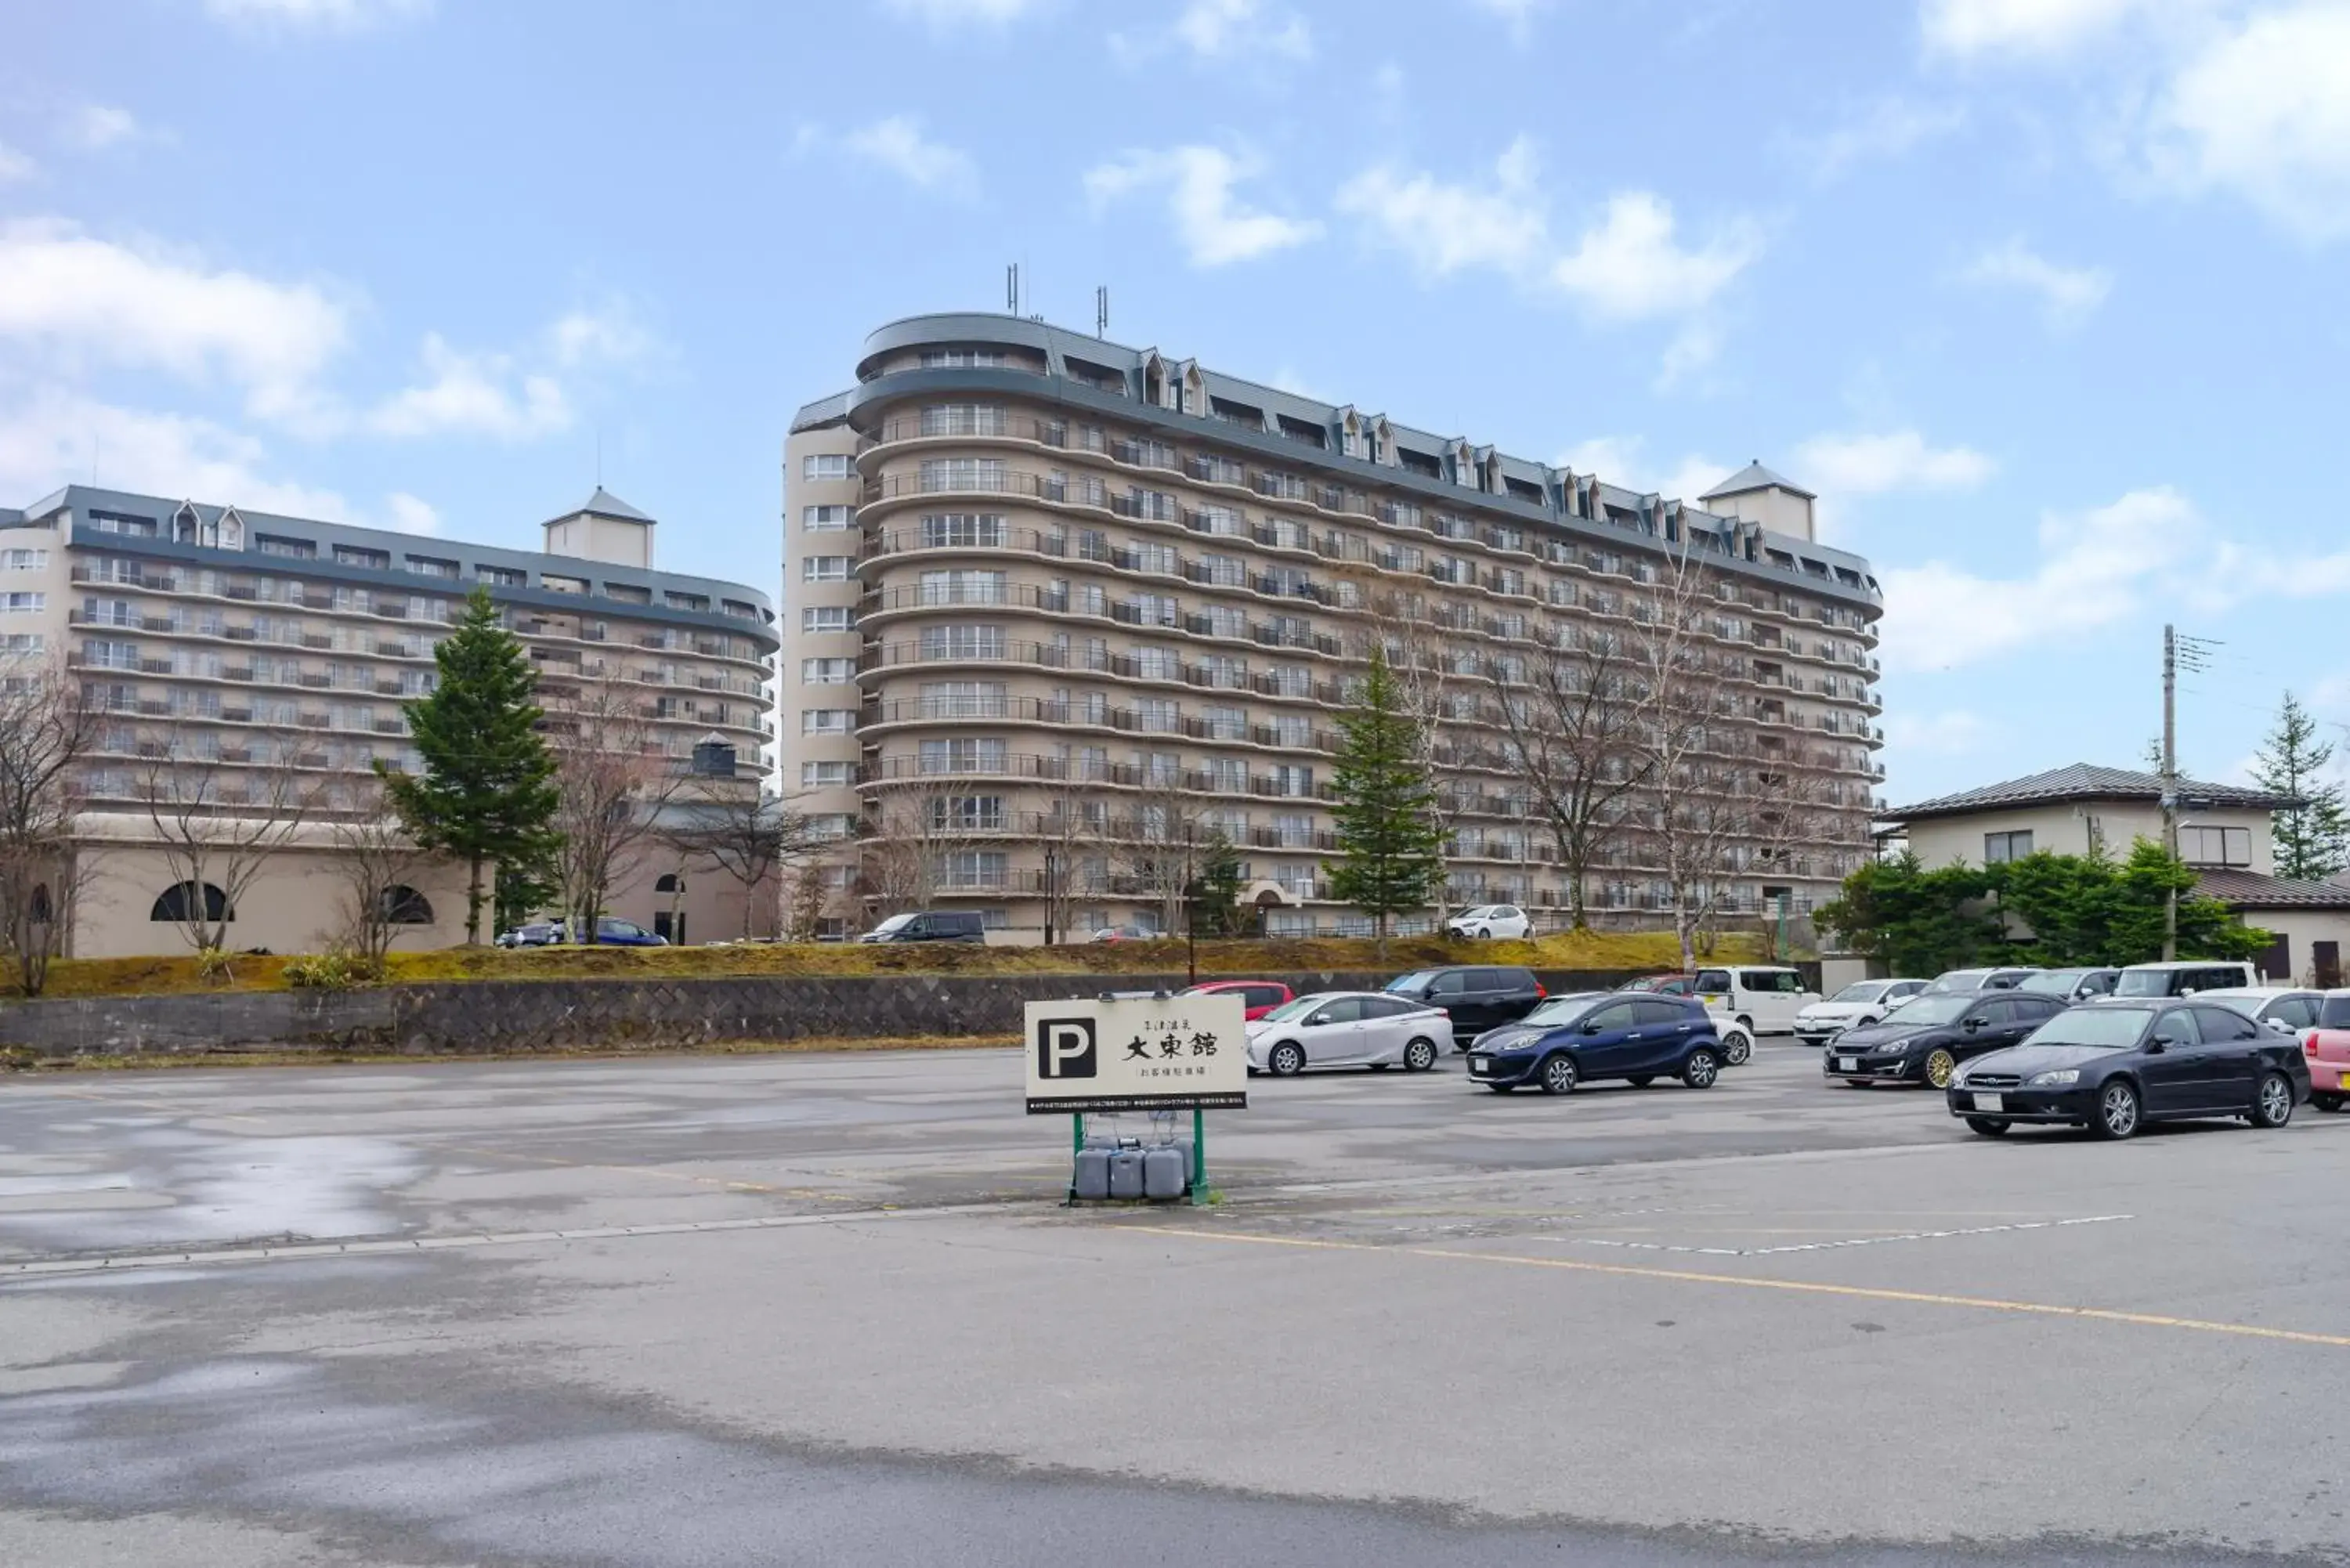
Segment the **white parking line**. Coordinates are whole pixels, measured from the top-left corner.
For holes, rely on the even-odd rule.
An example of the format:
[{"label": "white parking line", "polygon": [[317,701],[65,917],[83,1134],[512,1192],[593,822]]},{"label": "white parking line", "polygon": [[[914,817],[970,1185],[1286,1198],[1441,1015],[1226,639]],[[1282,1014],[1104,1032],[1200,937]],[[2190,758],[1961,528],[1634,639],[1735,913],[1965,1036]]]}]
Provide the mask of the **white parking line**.
[{"label": "white parking line", "polygon": [[1980,1227],[1921,1231],[1755,1248],[1711,1247],[1624,1241],[1592,1237],[1558,1238],[1580,1245],[1682,1254],[1732,1257],[1752,1257],[1817,1251],[1902,1242],[2026,1231],[2130,1220],[2134,1215],[2115,1214],[2037,1221],[2022,1221]]}]

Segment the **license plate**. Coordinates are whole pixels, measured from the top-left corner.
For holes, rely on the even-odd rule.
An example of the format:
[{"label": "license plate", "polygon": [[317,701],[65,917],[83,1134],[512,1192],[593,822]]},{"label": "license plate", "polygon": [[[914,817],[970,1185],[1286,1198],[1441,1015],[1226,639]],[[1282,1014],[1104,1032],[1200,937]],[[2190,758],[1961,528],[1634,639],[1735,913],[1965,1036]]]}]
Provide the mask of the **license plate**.
[{"label": "license plate", "polygon": [[1470,1063],[1470,1071],[1472,1075],[1488,1075],[1492,1067],[1488,1060],[1482,1058],[1472,1058]]},{"label": "license plate", "polygon": [[1858,1070],[1858,1058],[1850,1056],[1837,1057],[1836,1065],[1839,1072],[1851,1073]]},{"label": "license plate", "polygon": [[1971,1095],[1971,1107],[1978,1112],[2001,1112],[2003,1108],[2004,1102],[2002,1095],[1976,1092]]}]

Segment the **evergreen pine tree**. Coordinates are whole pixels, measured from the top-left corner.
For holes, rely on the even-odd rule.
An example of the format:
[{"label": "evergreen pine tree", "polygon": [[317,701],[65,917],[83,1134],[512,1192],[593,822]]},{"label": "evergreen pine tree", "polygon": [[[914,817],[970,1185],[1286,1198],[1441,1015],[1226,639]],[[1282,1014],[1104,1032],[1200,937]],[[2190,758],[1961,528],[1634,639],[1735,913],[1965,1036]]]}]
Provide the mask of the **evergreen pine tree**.
[{"label": "evergreen pine tree", "polygon": [[2318,725],[2290,691],[2285,691],[2275,727],[2266,737],[2250,771],[2253,779],[2265,789],[2301,800],[2302,805],[2279,810],[2272,815],[2275,875],[2288,878],[2317,880],[2330,877],[2350,864],[2350,811],[2342,784],[2322,782],[2323,772],[2334,754],[2334,744],[2317,740]]},{"label": "evergreen pine tree", "polygon": [[435,649],[438,680],[435,691],[403,706],[423,767],[421,774],[385,774],[391,802],[411,836],[421,846],[464,859],[469,867],[467,940],[478,942],[487,862],[543,865],[551,836],[549,823],[557,805],[554,757],[535,727],[542,714],[533,699],[535,674],[520,640],[504,628],[485,587],[475,587],[453,628]]},{"label": "evergreen pine tree", "polygon": [[1403,707],[1402,695],[1381,652],[1374,648],[1366,681],[1352,709],[1339,720],[1342,740],[1335,769],[1336,837],[1342,859],[1332,874],[1333,896],[1373,917],[1383,959],[1392,916],[1428,906],[1442,875],[1440,835],[1432,817],[1433,788],[1425,770],[1416,759],[1415,727]]}]

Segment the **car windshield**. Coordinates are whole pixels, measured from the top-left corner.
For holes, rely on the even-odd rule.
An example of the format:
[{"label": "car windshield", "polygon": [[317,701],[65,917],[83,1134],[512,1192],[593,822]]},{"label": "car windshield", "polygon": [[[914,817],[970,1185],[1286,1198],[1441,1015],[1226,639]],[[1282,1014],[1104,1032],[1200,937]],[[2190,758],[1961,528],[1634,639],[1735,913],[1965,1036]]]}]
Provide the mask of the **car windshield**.
[{"label": "car windshield", "polygon": [[1847,985],[1834,995],[1830,1000],[1838,1003],[1856,1003],[1872,1002],[1877,999],[1882,991],[1882,981],[1861,981]]},{"label": "car windshield", "polygon": [[1984,979],[1993,971],[1984,969],[1952,971],[1937,978],[1927,988],[1927,994],[1939,994],[1959,992],[1971,992],[1980,988]]},{"label": "car windshield", "polygon": [[2022,1044],[2029,1046],[2054,1045],[2123,1048],[2135,1044],[2154,1010],[2145,1008],[2093,1006],[2075,1008],[2057,1015],[2032,1033]]},{"label": "car windshield", "polygon": [[1384,989],[1388,992],[1416,996],[1424,991],[1438,971],[1422,971],[1406,974],[1389,981]]},{"label": "car windshield", "polygon": [[2019,982],[2015,989],[2022,992],[2064,996],[2069,994],[2090,971],[2083,970],[2060,970],[2043,971],[2028,976]]},{"label": "car windshield", "polygon": [[1298,998],[1275,1008],[1264,1015],[1262,1021],[1267,1023],[1288,1022],[1302,1019],[1332,999],[1326,994],[1315,994]]},{"label": "car windshield", "polygon": [[889,918],[874,928],[876,933],[893,932],[910,925],[916,918],[912,913],[906,913]]},{"label": "car windshield", "polygon": [[2158,997],[2169,994],[2174,971],[2160,970],[2126,970],[2119,976],[2114,993],[2118,996]]},{"label": "car windshield", "polygon": [[1922,995],[1910,1001],[1898,1011],[1903,1026],[1946,1023],[1954,1021],[1975,1002],[1976,997],[1971,992],[1934,995]]},{"label": "car windshield", "polygon": [[1466,910],[1461,918],[1465,919],[1489,918],[1498,913],[1498,907],[1487,906],[1480,906]]},{"label": "car windshield", "polygon": [[1570,1021],[1586,1009],[1591,1001],[1606,992],[1572,993],[1553,997],[1539,1004],[1525,1015],[1523,1022],[1529,1023],[1558,1024]]}]

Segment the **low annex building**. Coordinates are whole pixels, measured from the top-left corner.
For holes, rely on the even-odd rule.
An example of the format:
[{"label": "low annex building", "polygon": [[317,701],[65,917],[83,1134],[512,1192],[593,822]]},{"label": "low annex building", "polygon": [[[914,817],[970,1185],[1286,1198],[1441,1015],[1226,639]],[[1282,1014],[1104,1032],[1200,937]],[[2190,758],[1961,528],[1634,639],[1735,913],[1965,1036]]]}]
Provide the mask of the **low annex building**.
[{"label": "low annex building", "polygon": [[[2159,843],[2163,835],[2162,779],[2156,774],[2078,763],[1887,810],[1877,821],[1879,839],[1900,836],[1927,866],[1996,864],[2041,851],[2074,856],[2100,850],[2120,858],[2138,837]],[[2280,982],[2341,984],[2343,950],[2350,941],[2350,887],[2273,876],[2272,814],[2299,803],[2265,790],[2179,779],[2179,856],[2199,873],[2199,892],[2223,901],[2249,924],[2275,933],[2277,944],[2259,961],[2262,972]]]},{"label": "low annex building", "polygon": [[[298,791],[302,817],[227,913],[230,948],[315,951],[345,926],[337,834],[373,800],[374,768],[416,769],[402,704],[432,691],[439,635],[476,584],[487,588],[535,661],[550,730],[588,695],[619,691],[641,723],[639,742],[682,774],[713,755],[754,794],[771,764],[770,672],[777,639],[771,596],[750,586],[654,569],[655,519],[603,491],[544,523],[543,550],[516,550],[245,510],[234,505],[71,485],[21,509],[0,508],[0,655],[16,670],[64,668],[107,718],[78,782],[86,803],[78,835],[87,859],[65,949],[74,957],[126,956],[186,951],[179,914],[191,898],[225,905],[223,890],[174,877],[157,810],[248,822]],[[743,928],[742,887],[650,855],[608,901],[606,913],[689,940],[733,935]],[[461,942],[466,916],[463,868],[432,862],[395,898],[406,949]]]}]

